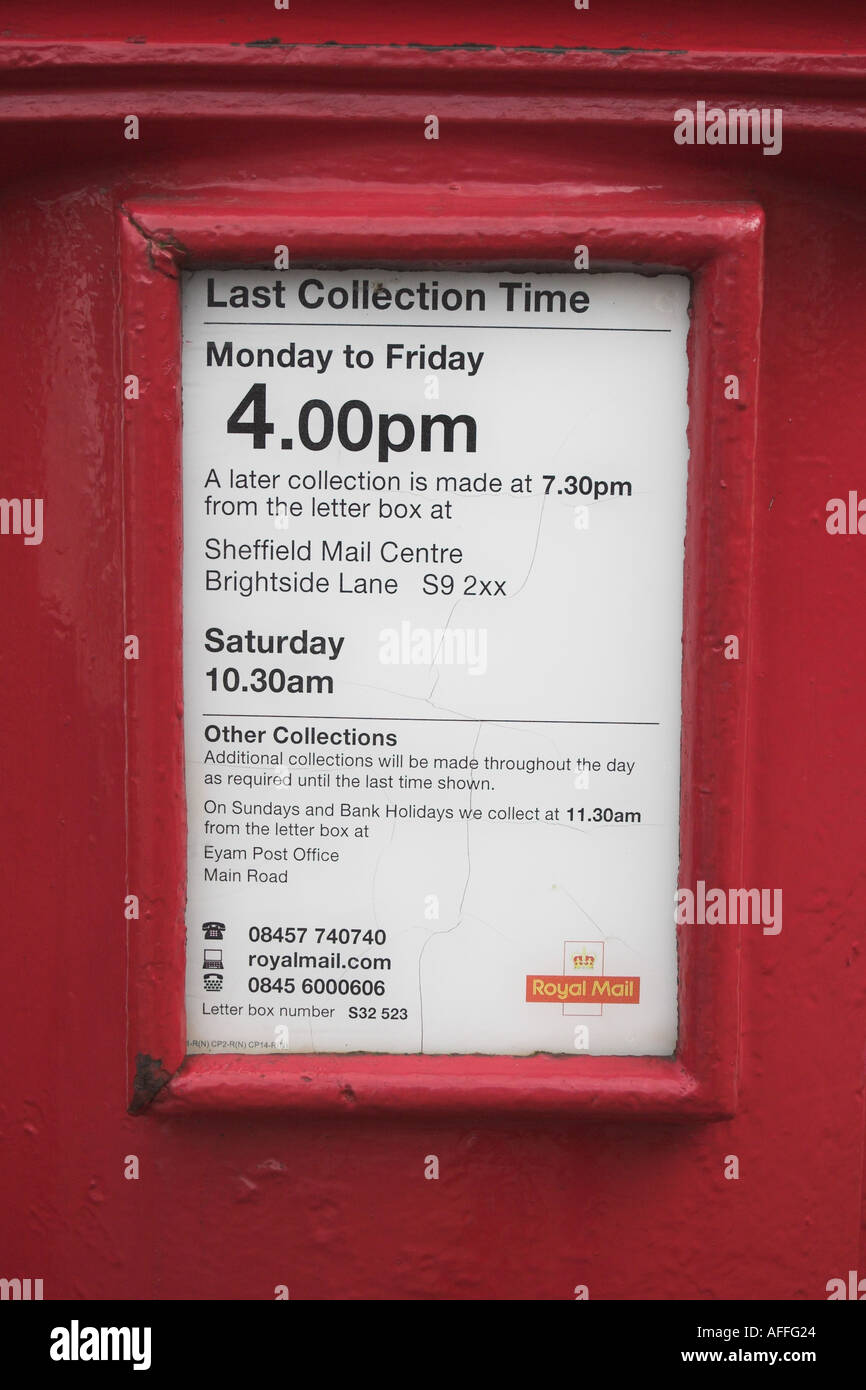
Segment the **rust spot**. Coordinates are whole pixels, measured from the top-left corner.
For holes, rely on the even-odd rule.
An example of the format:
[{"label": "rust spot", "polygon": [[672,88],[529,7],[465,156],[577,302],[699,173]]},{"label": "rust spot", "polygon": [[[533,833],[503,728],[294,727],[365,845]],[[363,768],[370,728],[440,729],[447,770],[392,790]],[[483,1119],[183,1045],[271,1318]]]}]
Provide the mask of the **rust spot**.
[{"label": "rust spot", "polygon": [[174,280],[178,280],[177,267],[178,259],[188,256],[188,250],[168,229],[158,229],[152,232],[138,222],[129,210],[124,208],[123,213],[127,220],[145,240],[148,258],[152,270]]},{"label": "rust spot", "polygon": [[345,1084],[340,1087],[341,1098],[350,1103],[356,1103],[357,1099],[356,1095],[350,1084]]},{"label": "rust spot", "polygon": [[446,44],[429,44],[417,42],[381,44],[377,43],[347,43],[331,40],[302,45],[272,37],[263,39],[231,42],[230,46],[289,49],[300,46],[312,49],[333,49],[343,51],[392,49],[436,54],[453,52],[510,54],[514,53],[558,57],[584,53],[616,58],[632,55],[660,55],[669,57],[686,56],[691,51],[657,48],[627,47],[604,48],[579,45],[566,46],[516,45],[501,45],[472,42],[461,42]]},{"label": "rust spot", "polygon": [[171,1075],[163,1066],[161,1059],[154,1059],[150,1055],[139,1053],[136,1058],[136,1069],[133,1087],[133,1094],[129,1109],[130,1114],[139,1114],[149,1106],[157,1094],[171,1079]]}]

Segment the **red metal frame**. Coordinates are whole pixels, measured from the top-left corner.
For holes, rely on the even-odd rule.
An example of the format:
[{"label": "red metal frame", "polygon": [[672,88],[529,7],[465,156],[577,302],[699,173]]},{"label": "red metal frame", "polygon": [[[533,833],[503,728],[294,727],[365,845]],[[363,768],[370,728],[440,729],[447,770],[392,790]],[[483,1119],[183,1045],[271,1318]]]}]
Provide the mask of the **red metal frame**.
[{"label": "red metal frame", "polygon": [[[679,940],[679,1040],[675,1057],[521,1057],[382,1055],[185,1056],[184,980],[186,859],[182,708],[180,311],[179,268],[231,265],[272,267],[275,245],[289,245],[292,266],[353,265],[570,270],[575,243],[588,245],[593,269],[682,270],[692,275],[688,511],[685,561],[680,883],[741,884],[747,748],[747,660],[728,662],[720,654],[726,634],[737,633],[745,648],[750,600],[753,481],[764,216],[753,204],[660,203],[620,196],[615,205],[558,194],[543,201],[530,189],[461,202],[457,194],[414,186],[342,198],[312,195],[301,202],[137,201],[118,210],[122,282],[121,373],[139,376],[140,399],[124,402],[125,631],[139,636],[141,659],[127,664],[127,891],[140,897],[140,918],[129,923],[128,1049],[132,1109],[172,1114],[209,1107],[232,1109],[404,1110],[413,1107],[476,1112],[489,1109],[715,1120],[735,1113],[738,1069],[739,928],[684,927]],[[739,376],[740,400],[724,399],[724,376]]]}]

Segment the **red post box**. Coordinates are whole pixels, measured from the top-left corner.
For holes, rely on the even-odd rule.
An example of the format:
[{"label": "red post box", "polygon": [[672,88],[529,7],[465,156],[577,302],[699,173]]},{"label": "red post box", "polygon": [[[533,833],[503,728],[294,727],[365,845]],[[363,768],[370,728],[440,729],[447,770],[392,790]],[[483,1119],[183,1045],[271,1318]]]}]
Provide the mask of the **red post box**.
[{"label": "red post box", "polygon": [[228,0],[205,15],[92,6],[57,15],[11,4],[0,42],[2,142],[2,534],[7,1086],[3,1293],[57,1299],[814,1299],[862,1297],[864,963],[859,858],[863,753],[859,600],[863,555],[863,17],[757,4],[737,16],[644,7],[322,7],[255,12]]}]

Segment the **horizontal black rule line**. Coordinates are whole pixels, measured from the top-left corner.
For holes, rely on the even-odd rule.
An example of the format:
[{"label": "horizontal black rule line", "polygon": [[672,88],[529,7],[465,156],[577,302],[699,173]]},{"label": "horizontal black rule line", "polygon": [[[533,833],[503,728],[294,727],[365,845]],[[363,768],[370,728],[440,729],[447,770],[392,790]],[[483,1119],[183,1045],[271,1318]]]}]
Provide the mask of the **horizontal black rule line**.
[{"label": "horizontal black rule line", "polygon": [[240,718],[255,717],[289,719],[302,719],[311,721],[336,720],[347,723],[358,722],[423,722],[448,723],[455,722],[469,724],[490,723],[505,724],[589,725],[646,726],[659,727],[659,721],[576,720],[564,720],[485,718],[462,717],[458,718],[365,716],[304,714],[269,714],[256,712],[248,714],[240,713],[201,714],[205,718]]},{"label": "horizontal black rule line", "polygon": [[455,329],[467,329],[477,331],[488,329],[498,330],[537,331],[651,333],[671,333],[672,328],[644,328],[541,325],[441,324],[389,324],[367,323],[252,321],[202,321],[203,326],[237,326],[262,327],[343,328],[347,327],[363,329],[377,328],[392,331],[403,328],[432,330],[437,332]]}]

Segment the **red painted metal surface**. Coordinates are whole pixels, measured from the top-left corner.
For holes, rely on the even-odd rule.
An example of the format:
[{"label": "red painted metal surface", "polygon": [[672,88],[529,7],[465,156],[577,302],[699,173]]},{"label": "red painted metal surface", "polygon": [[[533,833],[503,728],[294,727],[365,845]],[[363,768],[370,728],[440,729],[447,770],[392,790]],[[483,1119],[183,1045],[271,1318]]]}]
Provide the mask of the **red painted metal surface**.
[{"label": "red painted metal surface", "polygon": [[[864,1126],[863,775],[862,537],[826,535],[825,502],[864,485],[866,22],[853,11],[749,5],[737,22],[674,6],[572,16],[560,7],[386,7],[273,12],[227,3],[200,15],[144,4],[129,34],[113,6],[73,7],[61,17],[9,3],[0,40],[2,495],[45,498],[45,540],[37,548],[0,536],[4,857],[4,1190],[16,1200],[4,1219],[2,1274],[44,1278],[46,1297],[270,1298],[280,1282],[297,1298],[567,1298],[583,1282],[593,1298],[823,1298],[827,1280],[859,1267]],[[677,1063],[590,1065],[589,1081],[565,1088],[508,1063],[487,1072],[358,1059],[350,1073],[273,1058],[274,1082],[250,1059],[189,1063],[145,1112],[131,1117],[128,1051],[147,1051],[170,1074],[181,1064],[179,887],[183,864],[176,639],[179,600],[176,264],[185,252],[158,233],[170,229],[195,260],[242,260],[285,240],[314,262],[349,246],[372,263],[387,251],[413,261],[436,239],[441,259],[485,259],[493,238],[526,261],[556,261],[558,239],[577,219],[611,262],[681,264],[696,273],[685,684],[684,867],[740,866],[741,882],[784,889],[784,929],[777,938],[743,927],[739,942],[698,927],[682,941],[684,1053]],[[785,150],[677,147],[672,138],[674,108],[698,100],[784,107]],[[122,400],[122,374],[141,369],[152,395],[145,414]],[[716,375],[738,371],[747,388],[727,415]],[[743,635],[741,663],[723,663],[718,644],[728,631]],[[122,661],[122,638],[131,629],[144,637],[141,662]],[[142,894],[142,920],[124,921],[125,893]],[[423,116],[440,114],[441,140],[422,140]],[[140,141],[123,140],[123,116],[140,114]],[[423,1179],[427,1154],[440,1157],[440,1180]],[[489,42],[484,51],[411,46]],[[128,1154],[140,1158],[140,1179],[123,1178]],[[723,1178],[728,1154],[740,1158],[739,1180]]]}]

